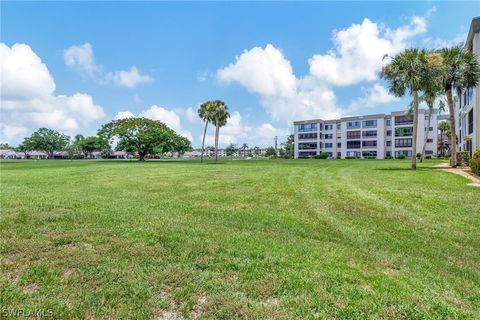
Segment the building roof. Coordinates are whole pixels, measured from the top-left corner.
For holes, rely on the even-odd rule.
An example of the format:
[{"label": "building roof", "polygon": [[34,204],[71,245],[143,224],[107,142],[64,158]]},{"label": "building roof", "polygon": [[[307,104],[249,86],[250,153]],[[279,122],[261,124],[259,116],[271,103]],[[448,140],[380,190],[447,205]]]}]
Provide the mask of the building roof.
[{"label": "building roof", "polygon": [[472,46],[473,38],[474,34],[480,32],[480,16],[476,17],[475,16],[472,20],[467,38],[465,43],[465,47],[470,50],[472,49],[471,46]]}]

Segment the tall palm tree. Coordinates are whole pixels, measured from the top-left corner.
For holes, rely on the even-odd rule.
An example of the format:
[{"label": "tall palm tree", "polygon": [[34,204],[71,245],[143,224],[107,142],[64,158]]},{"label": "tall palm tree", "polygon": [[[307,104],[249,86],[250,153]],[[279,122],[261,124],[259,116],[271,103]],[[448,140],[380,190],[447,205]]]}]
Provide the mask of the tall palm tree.
[{"label": "tall palm tree", "polygon": [[243,150],[243,157],[245,161],[246,153],[246,149],[248,148],[248,144],[244,143],[242,146]]},{"label": "tall palm tree", "polygon": [[445,156],[445,150],[446,148],[444,140],[444,135],[450,130],[450,126],[449,122],[441,122],[438,126],[440,133],[441,142],[440,149],[442,156]]},{"label": "tall palm tree", "polygon": [[197,111],[199,116],[205,123],[201,151],[201,162],[203,162],[204,150],[205,139],[207,130],[208,123],[212,120],[212,109],[213,101],[208,101],[201,104]]},{"label": "tall palm tree", "polygon": [[433,74],[435,69],[430,62],[429,55],[427,51],[414,48],[412,49],[407,49],[391,58],[391,60],[382,70],[381,76],[389,82],[389,91],[396,96],[401,97],[405,95],[407,91],[413,96],[413,126],[412,149],[412,170],[416,170],[416,155],[418,123],[418,117],[419,93],[426,85]]},{"label": "tall palm tree", "polygon": [[228,111],[228,107],[223,101],[217,100],[212,102],[211,117],[211,122],[215,124],[215,161],[218,161],[218,147],[219,133],[220,127],[225,126],[230,115]]},{"label": "tall palm tree", "polygon": [[471,87],[475,87],[480,82],[480,67],[477,59],[471,51],[463,50],[459,45],[451,48],[444,48],[437,52],[441,58],[442,74],[440,75],[444,90],[446,95],[449,112],[449,119],[452,138],[451,139],[451,153],[452,167],[457,167],[456,146],[456,132],[455,111],[453,97],[453,90],[456,89],[458,95],[460,95],[462,90]]}]

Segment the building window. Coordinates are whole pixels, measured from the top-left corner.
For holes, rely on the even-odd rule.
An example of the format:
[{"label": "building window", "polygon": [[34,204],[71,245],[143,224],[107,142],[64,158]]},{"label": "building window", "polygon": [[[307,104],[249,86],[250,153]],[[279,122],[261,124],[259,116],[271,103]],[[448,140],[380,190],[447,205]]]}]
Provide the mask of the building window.
[{"label": "building window", "polygon": [[468,134],[474,133],[473,132],[473,107],[472,110],[469,111],[468,116],[467,122],[468,124],[468,132],[467,130]]},{"label": "building window", "polygon": [[302,151],[298,153],[299,157],[308,157],[317,155],[316,151]]},{"label": "building window", "polygon": [[392,130],[387,130],[387,137],[391,137],[392,135]]},{"label": "building window", "polygon": [[413,124],[413,116],[410,116],[406,115],[404,116],[395,116],[395,125],[404,125]]},{"label": "building window", "polygon": [[363,151],[362,154],[363,157],[375,157],[376,159],[377,155],[377,151]]},{"label": "building window", "polygon": [[377,141],[375,140],[368,140],[366,141],[362,141],[362,146],[365,147],[376,147],[377,145]]},{"label": "building window", "polygon": [[389,126],[391,126],[391,120],[389,119],[386,120],[386,125]]},{"label": "building window", "polygon": [[337,148],[341,148],[341,143],[337,143]]},{"label": "building window", "polygon": [[312,143],[314,142],[310,143],[299,143],[298,145],[298,149],[303,150],[308,150],[317,149],[317,144],[316,142]]},{"label": "building window", "polygon": [[359,140],[354,140],[352,141],[347,141],[347,149],[359,149],[361,145],[361,141]]},{"label": "building window", "polygon": [[391,151],[386,151],[386,157],[391,157]]},{"label": "building window", "polygon": [[324,134],[324,139],[333,139],[333,134]]},{"label": "building window", "polygon": [[405,155],[407,157],[411,157],[412,153],[412,151],[410,150],[403,150],[401,151],[395,151],[395,156],[396,158],[401,154]]},{"label": "building window", "polygon": [[396,128],[395,131],[395,137],[401,137],[408,136],[412,136],[413,132],[413,127],[403,127],[401,128]]},{"label": "building window", "polygon": [[325,124],[324,126],[324,130],[332,130],[333,129],[333,125],[331,124]]},{"label": "building window", "polygon": [[361,123],[360,121],[350,121],[348,122],[347,123],[347,128],[349,128],[360,127]]},{"label": "building window", "polygon": [[377,131],[375,130],[366,130],[368,131],[363,131],[362,134],[363,137],[377,137]]},{"label": "building window", "polygon": [[299,132],[303,132],[316,131],[317,129],[317,125],[316,123],[313,123],[309,124],[302,124],[298,125],[298,130]]},{"label": "building window", "polygon": [[332,148],[333,147],[333,143],[325,143],[325,148]]},{"label": "building window", "polygon": [[361,133],[359,130],[357,131],[347,131],[347,139],[360,139]]},{"label": "building window", "polygon": [[363,126],[371,127],[373,126],[377,126],[377,120],[365,120],[367,121],[363,121]]},{"label": "building window", "polygon": [[466,93],[466,101],[465,105],[470,105],[472,103],[473,99],[473,88],[467,88]]},{"label": "building window", "polygon": [[298,134],[298,138],[299,140],[306,139],[316,139],[317,137],[317,133],[305,133],[301,134]]},{"label": "building window", "polygon": [[412,139],[410,138],[407,138],[403,139],[395,139],[395,147],[398,148],[408,147],[412,147]]},{"label": "building window", "polygon": [[389,140],[387,141],[386,142],[386,146],[389,147],[391,146],[391,141]]},{"label": "building window", "polygon": [[431,150],[425,150],[425,154],[428,155],[433,155],[433,151]]},{"label": "building window", "polygon": [[337,158],[341,158],[341,152],[337,152]]},{"label": "building window", "polygon": [[360,158],[361,156],[361,152],[357,151],[347,151],[346,153],[346,157],[351,158]]},{"label": "building window", "polygon": [[427,143],[433,143],[433,139],[427,139]]},{"label": "building window", "polygon": [[337,130],[340,130],[341,128],[341,124],[337,124],[336,126]]}]

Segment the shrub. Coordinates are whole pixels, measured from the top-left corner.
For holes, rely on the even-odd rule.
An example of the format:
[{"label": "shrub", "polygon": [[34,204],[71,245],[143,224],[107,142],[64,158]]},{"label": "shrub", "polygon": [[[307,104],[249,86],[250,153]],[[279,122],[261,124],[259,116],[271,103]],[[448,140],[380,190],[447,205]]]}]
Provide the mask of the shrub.
[{"label": "shrub", "polygon": [[398,155],[397,158],[398,159],[404,159],[407,157],[402,153]]},{"label": "shrub", "polygon": [[387,159],[392,159],[394,158],[390,155],[388,155],[384,158]]},{"label": "shrub", "polygon": [[471,160],[470,161],[469,165],[473,173],[480,175],[480,149],[477,149],[474,153],[474,154]]},{"label": "shrub", "polygon": [[460,165],[468,165],[470,158],[469,152],[467,151],[463,151],[461,152],[457,152],[457,164]]},{"label": "shrub", "polygon": [[425,156],[425,159],[432,159],[432,156]]},{"label": "shrub", "polygon": [[345,159],[356,159],[356,157],[352,156],[346,156]]},{"label": "shrub", "polygon": [[417,159],[420,159],[422,155],[421,153],[417,153],[416,156]]}]

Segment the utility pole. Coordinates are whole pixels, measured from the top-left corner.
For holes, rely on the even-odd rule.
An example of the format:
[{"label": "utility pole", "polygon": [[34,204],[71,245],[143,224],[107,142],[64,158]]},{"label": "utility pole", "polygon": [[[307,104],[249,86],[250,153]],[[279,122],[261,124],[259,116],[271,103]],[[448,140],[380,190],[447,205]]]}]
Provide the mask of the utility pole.
[{"label": "utility pole", "polygon": [[275,150],[277,150],[277,136],[275,136]]}]

